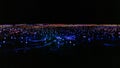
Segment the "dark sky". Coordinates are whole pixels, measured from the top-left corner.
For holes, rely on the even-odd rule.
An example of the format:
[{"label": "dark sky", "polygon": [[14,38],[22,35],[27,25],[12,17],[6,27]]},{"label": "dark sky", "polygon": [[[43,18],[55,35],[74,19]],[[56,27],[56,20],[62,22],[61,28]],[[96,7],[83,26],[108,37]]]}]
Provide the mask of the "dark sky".
[{"label": "dark sky", "polygon": [[12,1],[2,2],[1,7],[2,5],[1,9],[0,22],[3,23],[118,23],[120,21],[119,16],[120,15],[119,11],[119,6],[118,1],[93,1],[89,0],[89,1],[86,0],[78,2],[63,2],[59,1],[55,2],[47,2],[49,1],[42,2],[34,0],[35,1],[18,1],[10,2]]}]

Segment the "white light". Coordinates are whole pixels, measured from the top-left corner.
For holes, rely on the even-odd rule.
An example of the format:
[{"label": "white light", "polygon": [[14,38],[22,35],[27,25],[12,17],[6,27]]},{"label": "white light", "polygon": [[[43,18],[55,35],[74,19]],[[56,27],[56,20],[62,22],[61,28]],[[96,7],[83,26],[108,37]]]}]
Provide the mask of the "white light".
[{"label": "white light", "polygon": [[11,36],[11,39],[13,39],[13,36]]},{"label": "white light", "polygon": [[24,42],[27,44],[29,42]]},{"label": "white light", "polygon": [[6,43],[6,41],[3,41],[3,43]]},{"label": "white light", "polygon": [[86,38],[86,36],[83,36],[83,38]]},{"label": "white light", "polygon": [[72,45],[75,46],[75,44]]}]

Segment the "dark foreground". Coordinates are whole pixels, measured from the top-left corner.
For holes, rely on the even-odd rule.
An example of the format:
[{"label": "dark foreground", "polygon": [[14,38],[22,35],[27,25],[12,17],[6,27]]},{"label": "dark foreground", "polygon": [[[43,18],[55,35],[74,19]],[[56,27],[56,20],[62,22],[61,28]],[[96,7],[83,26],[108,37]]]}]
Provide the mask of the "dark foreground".
[{"label": "dark foreground", "polygon": [[82,47],[78,46],[66,48],[64,47],[53,51],[52,49],[52,51],[45,47],[45,48],[34,49],[34,48],[30,50],[25,53],[23,52],[25,51],[19,51],[19,53],[17,53],[17,54],[13,52],[4,54],[6,53],[1,54],[0,62],[1,62],[0,66],[2,67],[9,68],[13,67],[16,68],[21,67],[19,68],[27,67],[31,67],[33,68],[38,66],[39,67],[57,67],[55,66],[60,67],[65,67],[63,66],[72,67],[70,66],[79,67],[85,68],[92,67],[98,68],[105,67],[110,67],[114,68],[119,66],[120,55],[119,51],[120,53],[120,47],[114,47],[108,46],[110,47],[101,46],[99,43],[97,46],[91,47],[87,47],[87,44],[86,47],[80,46]]}]

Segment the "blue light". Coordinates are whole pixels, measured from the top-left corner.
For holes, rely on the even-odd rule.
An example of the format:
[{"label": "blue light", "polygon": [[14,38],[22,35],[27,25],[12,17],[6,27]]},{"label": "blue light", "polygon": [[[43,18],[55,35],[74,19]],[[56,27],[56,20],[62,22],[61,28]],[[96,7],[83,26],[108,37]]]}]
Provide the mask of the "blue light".
[{"label": "blue light", "polygon": [[44,41],[48,40],[47,39],[46,36],[43,40]]},{"label": "blue light", "polygon": [[38,42],[42,40],[40,40],[28,40],[32,42]]},{"label": "blue light", "polygon": [[58,36],[55,38],[59,39],[63,39],[61,37]]},{"label": "blue light", "polygon": [[88,41],[91,42],[91,38],[88,38]]},{"label": "blue light", "polygon": [[20,38],[23,39],[23,37]]},{"label": "blue light", "polygon": [[114,46],[112,44],[104,43],[104,46]]},{"label": "blue light", "polygon": [[31,41],[30,37],[28,40],[29,41]]},{"label": "blue light", "polygon": [[55,43],[57,40],[54,40]]},{"label": "blue light", "polygon": [[73,35],[71,36],[65,36],[65,39],[70,40],[75,40],[75,36]]}]

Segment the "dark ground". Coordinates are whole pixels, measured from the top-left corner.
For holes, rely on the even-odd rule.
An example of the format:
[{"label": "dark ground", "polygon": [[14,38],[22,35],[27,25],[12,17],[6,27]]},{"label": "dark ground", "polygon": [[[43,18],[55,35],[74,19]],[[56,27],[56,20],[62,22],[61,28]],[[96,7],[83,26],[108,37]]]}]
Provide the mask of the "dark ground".
[{"label": "dark ground", "polygon": [[48,48],[34,49],[31,50],[25,53],[26,54],[20,53],[18,54],[12,53],[8,55],[7,53],[5,56],[5,54],[1,56],[1,59],[0,57],[2,64],[0,66],[4,66],[6,68],[13,67],[17,68],[18,67],[22,68],[25,67],[36,67],[34,66],[43,67],[41,66],[46,67],[50,67],[48,66],[57,67],[55,66],[62,67],[66,66],[69,67],[73,66],[76,67],[80,67],[84,68],[91,67],[99,68],[104,67],[108,67],[115,68],[115,66],[120,66],[119,63],[120,58],[119,60],[120,54],[119,55],[120,50],[120,47],[107,47],[101,46],[98,44],[99,45],[90,48],[89,46],[89,48],[87,47],[77,46],[69,48],[63,48],[59,49],[56,51],[49,51]]}]

